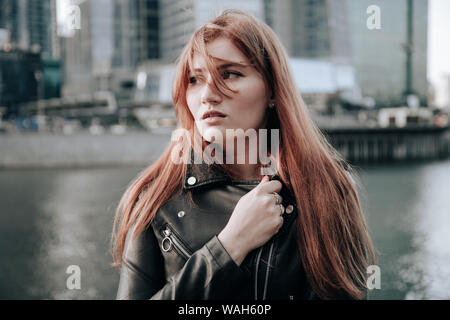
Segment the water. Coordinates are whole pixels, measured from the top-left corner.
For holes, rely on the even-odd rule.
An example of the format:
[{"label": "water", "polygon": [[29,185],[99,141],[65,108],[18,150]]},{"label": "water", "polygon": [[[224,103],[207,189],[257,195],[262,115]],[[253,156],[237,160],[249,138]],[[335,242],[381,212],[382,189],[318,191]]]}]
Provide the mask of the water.
[{"label": "water", "polygon": [[[104,169],[42,170],[0,171],[0,200],[1,204],[0,225],[0,249],[3,255],[0,265],[0,299],[114,299],[117,288],[118,274],[110,265],[112,261],[109,244],[115,208],[127,184],[138,172],[140,168],[108,168]],[[78,265],[81,271],[81,290],[67,290],[66,281],[69,276],[66,272],[69,265]]]},{"label": "water", "polygon": [[[0,251],[2,255],[0,262],[0,299],[115,299],[118,281],[118,273],[111,265],[109,242],[115,208],[121,195],[129,182],[143,168],[132,167],[128,168],[6,170],[0,172]],[[363,189],[359,191],[371,235],[380,255],[378,263],[381,271],[381,289],[371,290],[370,299],[450,299],[450,161],[403,165],[381,165],[359,168]],[[81,271],[81,290],[67,290],[66,282],[69,276],[66,272],[69,265],[78,265]]]},{"label": "water", "polygon": [[425,164],[395,165],[389,165],[361,168],[361,180],[364,190],[360,192],[367,219],[368,227],[375,245],[379,253],[379,265],[381,269],[381,290],[372,290],[370,299],[450,299],[450,161],[442,162],[436,162]]}]

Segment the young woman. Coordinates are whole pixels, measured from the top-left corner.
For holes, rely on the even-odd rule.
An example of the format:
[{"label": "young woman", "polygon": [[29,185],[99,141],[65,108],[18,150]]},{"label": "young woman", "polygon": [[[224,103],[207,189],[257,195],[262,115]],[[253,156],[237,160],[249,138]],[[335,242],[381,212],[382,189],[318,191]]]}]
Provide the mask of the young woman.
[{"label": "young woman", "polygon": [[[374,254],[349,167],[326,141],[311,119],[296,87],[288,63],[288,58],[276,35],[267,25],[240,11],[228,10],[195,32],[180,56],[173,88],[173,98],[180,129],[186,133],[171,142],[163,155],[140,174],[125,192],[119,204],[115,222],[114,253],[115,263],[121,270],[117,299],[358,299],[366,297],[366,269]],[[234,143],[253,130],[260,131],[267,128],[267,135],[256,135],[258,144],[247,143],[240,150]],[[261,153],[272,161],[250,161],[251,155]],[[274,172],[267,171],[269,162]]]}]

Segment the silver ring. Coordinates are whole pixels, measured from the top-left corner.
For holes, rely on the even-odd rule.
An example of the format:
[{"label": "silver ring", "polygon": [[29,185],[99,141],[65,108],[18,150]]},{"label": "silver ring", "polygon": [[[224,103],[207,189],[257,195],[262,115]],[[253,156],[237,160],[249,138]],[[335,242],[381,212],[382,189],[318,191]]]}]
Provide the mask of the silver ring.
[{"label": "silver ring", "polygon": [[282,204],[280,202],[280,197],[277,193],[273,193],[276,199],[276,205]]}]

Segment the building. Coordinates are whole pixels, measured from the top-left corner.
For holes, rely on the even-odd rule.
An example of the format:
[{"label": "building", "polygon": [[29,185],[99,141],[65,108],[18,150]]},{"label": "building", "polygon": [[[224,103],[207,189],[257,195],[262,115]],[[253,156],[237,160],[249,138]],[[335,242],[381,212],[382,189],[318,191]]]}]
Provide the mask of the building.
[{"label": "building", "polygon": [[43,96],[43,83],[42,64],[40,55],[36,53],[26,52],[18,50],[12,50],[7,52],[0,50],[0,108],[5,108],[5,117],[16,117],[19,113],[19,104],[36,100]]},{"label": "building", "polygon": [[347,14],[347,0],[339,1],[339,2],[327,0],[264,0],[265,16],[266,23],[274,29],[291,57],[298,57],[327,60],[336,63],[351,64],[351,44],[348,36],[349,32],[349,26]]},{"label": "building", "polygon": [[[173,64],[196,29],[226,8],[241,9],[266,22],[278,34],[290,57],[329,63],[341,70],[351,70],[360,97],[373,97],[378,106],[391,106],[401,103],[406,84],[406,54],[404,48],[407,37],[407,1],[371,0],[221,0],[86,0],[80,4],[82,15],[82,28],[71,38],[65,39],[66,75],[67,84],[65,92],[69,95],[105,90],[130,93],[134,87],[136,69],[143,61],[157,59]],[[426,77],[427,43],[427,0],[413,0],[413,52],[412,56],[413,86],[422,103],[426,103],[427,89]],[[372,5],[379,6],[381,14],[381,29],[371,29],[367,28],[367,8]],[[318,76],[314,73],[308,81],[314,82]],[[18,0],[16,7],[24,0]]]},{"label": "building", "polygon": [[277,34],[291,59],[291,65],[298,88],[306,104],[313,111],[330,115],[341,111],[339,103],[342,99],[358,104],[364,101],[356,81],[351,48],[350,27],[346,0],[337,1],[329,0],[264,0],[264,20]]},{"label": "building", "polygon": [[158,0],[127,0],[117,1],[114,1],[114,55],[113,66],[126,67],[135,69],[139,62],[148,59],[157,59],[160,57],[159,46],[159,21]]},{"label": "building", "polygon": [[64,78],[63,96],[74,96],[86,93],[90,93],[94,87],[94,82],[92,69],[93,61],[91,33],[91,4],[86,1],[79,5],[81,16],[81,24],[79,30],[75,30],[70,37],[63,38],[62,42],[64,66]]},{"label": "building", "polygon": [[190,38],[195,31],[197,29],[206,22],[216,16],[223,10],[229,8],[239,9],[247,12],[263,20],[264,18],[264,4],[262,0],[247,0],[245,1],[239,0],[165,0],[160,2],[160,46],[162,58],[171,62],[175,61]]},{"label": "building", "polygon": [[[356,81],[362,96],[373,97],[379,106],[389,106],[401,104],[406,90],[406,54],[408,1],[370,0],[344,0],[340,1],[324,0],[264,0],[265,20],[275,31],[291,57],[296,57],[326,60],[346,66],[354,66]],[[413,0],[413,22],[412,85],[414,93],[418,95],[422,105],[426,105],[427,95],[427,32],[428,0]],[[366,11],[372,5],[379,6],[381,15],[381,29],[369,29],[367,21],[371,14]]]},{"label": "building", "polygon": [[[407,39],[407,1],[373,0],[348,0],[348,13],[350,24],[353,62],[355,67],[357,81],[364,95],[374,97],[380,106],[393,106],[401,104],[403,94],[406,88],[406,54],[404,49]],[[412,69],[413,89],[420,99],[422,105],[426,105],[427,95],[427,44],[428,0],[413,0],[413,40]],[[380,10],[380,29],[369,29],[366,24],[370,14],[366,14],[367,8],[372,5],[377,5]]]},{"label": "building", "polygon": [[0,0],[0,28],[8,30],[9,34],[9,40],[12,48],[25,50],[29,49],[28,32],[26,25],[26,0]]},{"label": "building", "polygon": [[137,66],[143,60],[159,58],[160,54],[159,47],[159,29],[158,0],[87,0],[79,4],[81,16],[81,28],[75,31],[71,36],[64,39],[64,45],[66,69],[65,85],[63,91],[65,96],[72,96],[99,91],[112,91],[118,94],[128,96],[134,85],[133,80]]},{"label": "building", "polygon": [[112,65],[113,73],[113,86],[119,99],[129,99],[135,86],[134,82],[135,72],[137,67],[140,62],[150,59],[157,59],[160,57],[159,42],[159,0],[114,0],[114,53]]},{"label": "building", "polygon": [[43,0],[39,1],[27,0],[0,0],[0,29],[5,29],[9,31],[10,37],[11,48],[14,49],[33,52],[42,54],[43,58],[51,59],[59,56],[58,43],[55,38],[56,28],[56,0]]},{"label": "building", "polygon": [[61,82],[60,61],[56,60],[59,56],[58,40],[56,34],[56,0],[44,0],[40,1],[24,0],[0,0],[0,107],[6,108],[6,117],[14,117],[19,115],[20,105],[27,102],[59,96]]},{"label": "building", "polygon": [[195,29],[225,8],[239,8],[251,13],[258,17],[263,18],[263,2],[259,0],[243,1],[232,0],[220,1],[202,0],[166,1],[152,0],[87,0],[79,4],[81,15],[81,28],[72,35],[64,40],[64,52],[66,67],[66,81],[63,92],[65,96],[70,96],[102,90],[112,91],[124,98],[128,97],[134,87],[134,80],[137,66],[142,62],[148,60],[160,59],[173,62],[178,56]]}]

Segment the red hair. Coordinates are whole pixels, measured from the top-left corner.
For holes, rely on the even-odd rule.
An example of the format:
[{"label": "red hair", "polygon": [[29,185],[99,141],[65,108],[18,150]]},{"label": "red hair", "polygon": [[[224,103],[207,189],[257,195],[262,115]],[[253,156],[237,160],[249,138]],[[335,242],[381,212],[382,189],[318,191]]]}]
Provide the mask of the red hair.
[{"label": "red hair", "polygon": [[[322,298],[334,298],[346,295],[356,298],[364,298],[366,285],[366,269],[370,261],[374,261],[374,250],[367,229],[355,186],[346,172],[352,170],[328,142],[314,123],[295,85],[288,62],[287,54],[273,31],[265,24],[251,16],[236,10],[227,10],[218,17],[195,32],[184,49],[179,59],[173,86],[173,100],[180,127],[192,132],[196,131],[194,119],[187,106],[186,95],[193,54],[198,53],[204,56],[210,73],[213,77],[216,90],[227,96],[233,94],[220,75],[206,49],[206,44],[219,37],[227,37],[243,53],[262,76],[275,101],[276,110],[267,125],[267,129],[280,129],[279,151],[276,160],[278,175],[295,196],[300,211],[296,224],[299,251],[306,274],[315,292]],[[117,208],[114,226],[115,234],[113,248],[114,261],[117,266],[121,264],[127,232],[136,223],[133,239],[149,225],[160,207],[174,195],[181,191],[186,167],[185,163],[177,164],[171,161],[171,153],[180,145],[180,141],[172,141],[158,160],[140,173],[124,193]],[[225,170],[231,172],[232,167],[220,165]],[[181,144],[193,143],[184,138]],[[138,199],[145,187],[148,191]]]}]

